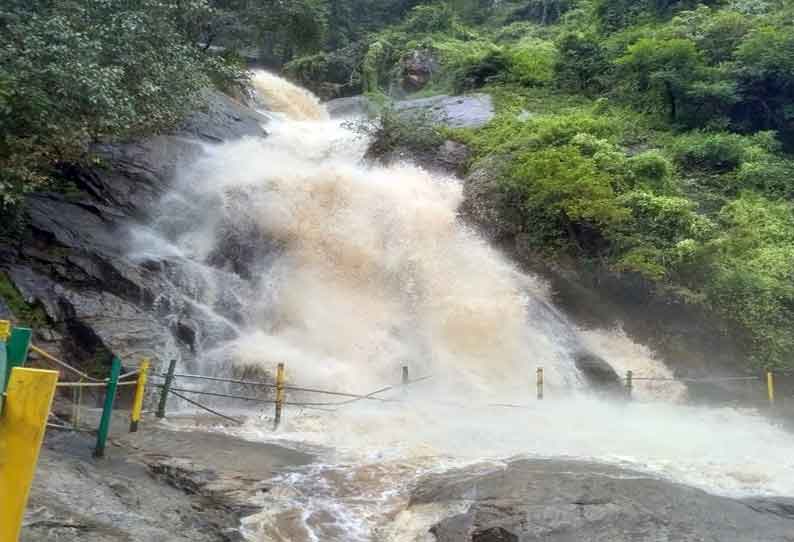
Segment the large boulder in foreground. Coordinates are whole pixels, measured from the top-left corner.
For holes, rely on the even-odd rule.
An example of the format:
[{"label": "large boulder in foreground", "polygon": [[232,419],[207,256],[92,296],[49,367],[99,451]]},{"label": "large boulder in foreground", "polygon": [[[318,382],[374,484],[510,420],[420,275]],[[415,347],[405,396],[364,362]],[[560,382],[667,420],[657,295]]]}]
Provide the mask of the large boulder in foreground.
[{"label": "large boulder in foreground", "polygon": [[410,506],[468,503],[464,512],[439,521],[430,529],[438,542],[562,542],[585,541],[636,542],[677,541],[684,542],[791,542],[794,529],[794,500],[757,500],[741,501],[712,495],[700,490],[602,464],[573,461],[541,460],[519,460],[485,473],[475,468],[430,476],[419,483],[413,493]]}]

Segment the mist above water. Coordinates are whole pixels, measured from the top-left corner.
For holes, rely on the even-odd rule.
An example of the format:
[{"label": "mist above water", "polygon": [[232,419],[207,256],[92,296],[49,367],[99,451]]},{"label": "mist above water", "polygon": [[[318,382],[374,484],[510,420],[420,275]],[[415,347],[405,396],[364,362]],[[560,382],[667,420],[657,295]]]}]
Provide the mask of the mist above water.
[{"label": "mist above water", "polygon": [[[752,412],[679,405],[686,392],[678,383],[636,387],[635,396],[649,403],[611,402],[590,394],[573,361],[575,352],[590,351],[609,361],[620,374],[630,369],[637,375],[670,377],[671,373],[648,349],[636,344],[619,331],[577,330],[552,304],[544,282],[519,270],[462,221],[457,213],[463,197],[460,180],[430,174],[414,165],[372,166],[362,162],[369,141],[340,120],[332,120],[314,96],[273,75],[258,72],[253,79],[261,105],[269,112],[268,136],[207,147],[204,158],[180,171],[173,192],[163,199],[155,229],[136,232],[141,242],[133,251],[142,259],[163,261],[182,301],[164,303],[197,321],[201,337],[191,363],[206,374],[228,374],[230,364],[268,369],[285,362],[291,383],[365,394],[399,382],[400,366],[409,365],[412,377],[432,375],[432,379],[387,397],[403,399],[397,404],[358,403],[331,413],[288,409],[285,426],[274,435],[267,420],[254,415],[238,434],[254,439],[278,439],[328,447],[327,465],[288,475],[293,493],[266,504],[268,510],[249,524],[262,540],[366,540],[375,525],[392,533],[382,540],[403,540],[412,518],[398,516],[402,529],[383,515],[398,510],[406,484],[424,470],[517,455],[586,458],[620,463],[726,494],[794,493],[794,438]],[[538,366],[546,368],[546,402],[534,401],[534,373]],[[419,533],[438,509],[414,525]],[[283,520],[295,523],[287,537]],[[524,408],[494,407],[507,402]]]}]

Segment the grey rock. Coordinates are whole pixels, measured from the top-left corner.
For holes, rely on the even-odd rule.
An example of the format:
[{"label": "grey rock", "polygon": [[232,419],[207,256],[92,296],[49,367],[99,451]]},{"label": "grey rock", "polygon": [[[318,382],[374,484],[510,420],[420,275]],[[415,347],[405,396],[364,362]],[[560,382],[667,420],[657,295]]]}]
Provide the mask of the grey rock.
[{"label": "grey rock", "polygon": [[[108,292],[92,290],[86,287],[76,288],[67,287],[24,266],[15,266],[8,270],[9,277],[28,303],[37,303],[41,305],[54,326],[71,332],[75,339],[83,343],[99,342],[129,365],[135,365],[141,358],[148,358],[156,362],[166,361],[177,353],[177,345],[169,327],[162,323],[147,311]],[[58,338],[57,333],[44,333]]]},{"label": "grey rock", "polygon": [[471,155],[470,149],[464,144],[451,140],[447,140],[437,149],[436,160],[439,166],[443,169],[458,174],[462,173]]},{"label": "grey rock", "polygon": [[0,320],[13,320],[14,316],[7,304],[5,300],[0,296]]},{"label": "grey rock", "polygon": [[366,157],[381,164],[391,164],[405,161],[416,164],[429,171],[447,175],[459,175],[463,173],[470,155],[469,147],[455,141],[447,140],[436,147],[418,149],[403,145],[396,147],[385,154],[376,156],[372,149]]},{"label": "grey rock", "polygon": [[146,209],[152,206],[165,192],[179,164],[188,163],[200,157],[203,151],[201,141],[190,138],[191,134],[183,133],[171,135],[160,135],[142,140],[119,145],[97,145],[94,150],[98,163],[94,167],[72,169],[69,173],[82,189],[107,208],[112,213],[143,217]]},{"label": "grey rock", "polygon": [[[224,435],[192,431],[177,432],[143,420],[140,433],[128,434],[128,418],[117,412],[111,428],[111,441],[106,458],[100,461],[91,460],[94,438],[87,434],[48,431],[39,462],[19,542],[59,541],[64,542],[129,542],[135,540],[155,542],[240,542],[244,540],[238,529],[241,517],[253,511],[250,500],[259,493],[269,491],[269,484],[265,482],[278,469],[310,462],[311,456],[272,445],[246,442]],[[87,411],[83,423],[98,424],[93,411]]]},{"label": "grey rock", "polygon": [[328,112],[332,118],[347,118],[367,116],[371,116],[377,114],[378,108],[370,99],[362,95],[357,96],[334,99],[325,103]]},{"label": "grey rock", "polygon": [[513,220],[511,216],[511,210],[517,208],[509,204],[510,200],[506,191],[500,186],[499,161],[491,158],[479,164],[464,177],[464,200],[461,206],[461,213],[470,222],[478,226],[482,233],[491,241],[499,241],[512,238],[520,233],[516,225],[520,224],[520,220]]},{"label": "grey rock", "polygon": [[188,118],[177,131],[178,136],[193,136],[206,140],[216,142],[230,141],[242,137],[261,137],[267,135],[264,126],[268,121],[267,117],[226,95],[216,91],[207,91],[206,96],[206,108],[195,113]]},{"label": "grey rock", "polygon": [[118,237],[119,224],[114,213],[94,205],[68,202],[59,194],[38,193],[27,197],[27,210],[31,227],[42,237],[63,247],[91,251],[98,250],[103,252],[118,253],[123,240]]},{"label": "grey rock", "polygon": [[411,498],[411,506],[433,503],[470,503],[466,511],[438,522],[430,529],[438,542],[542,541],[547,542],[653,542],[664,541],[697,542],[791,542],[794,538],[794,511],[791,500],[745,502],[712,495],[697,489],[649,477],[640,473],[594,463],[546,460],[517,460],[502,468],[485,472],[469,469],[429,477],[419,483]]},{"label": "grey rock", "polygon": [[79,290],[59,289],[59,302],[67,328],[78,326],[92,331],[108,349],[128,364],[137,365],[142,358],[149,358],[159,366],[176,355],[178,351],[175,339],[169,328],[162,324],[151,314],[107,292],[96,292],[89,290]]},{"label": "grey rock", "polygon": [[413,50],[404,55],[400,61],[401,77],[400,83],[403,90],[407,92],[415,92],[424,88],[431,80],[434,72],[438,71],[439,63],[435,53],[430,49],[422,48]]},{"label": "grey rock", "polygon": [[[206,106],[188,118],[174,131],[124,143],[98,144],[93,150],[97,159],[89,165],[65,167],[62,173],[79,188],[65,193],[34,193],[27,197],[26,211],[29,227],[23,242],[0,246],[0,269],[6,272],[28,303],[41,305],[51,323],[51,329],[36,329],[37,341],[44,341],[49,351],[78,364],[84,359],[100,359],[95,356],[107,349],[132,365],[145,356],[157,361],[192,353],[202,342],[230,332],[223,320],[206,324],[212,331],[194,324],[202,307],[188,299],[172,281],[172,266],[167,262],[131,261],[127,254],[130,227],[150,219],[157,203],[168,190],[178,168],[199,158],[208,144],[265,135],[266,116],[221,93],[208,91]],[[220,299],[233,310],[240,310],[226,299]]]},{"label": "grey rock", "polygon": [[608,362],[593,353],[585,351],[579,351],[574,354],[574,360],[577,368],[587,377],[589,382],[600,389],[615,389],[619,388],[620,382],[620,377]]},{"label": "grey rock", "polygon": [[489,94],[473,94],[464,96],[452,96],[444,95],[427,98],[397,101],[395,105],[396,111],[402,115],[420,117],[428,117],[431,121],[454,128],[477,128],[486,124],[494,117],[494,104]]},{"label": "grey rock", "polygon": [[162,196],[179,164],[191,162],[201,156],[204,144],[230,141],[244,137],[259,137],[267,135],[264,126],[268,121],[267,117],[223,94],[213,91],[207,91],[205,108],[191,115],[173,132],[122,144],[98,145],[93,149],[98,161],[95,167],[74,169],[69,172],[83,189],[100,202],[126,213],[139,216]]}]

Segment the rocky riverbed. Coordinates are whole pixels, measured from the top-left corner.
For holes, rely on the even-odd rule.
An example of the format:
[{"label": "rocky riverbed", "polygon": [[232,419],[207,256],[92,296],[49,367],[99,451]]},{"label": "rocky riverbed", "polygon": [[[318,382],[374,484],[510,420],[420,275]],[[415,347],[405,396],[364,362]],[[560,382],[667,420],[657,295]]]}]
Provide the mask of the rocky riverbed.
[{"label": "rocky riverbed", "polygon": [[[48,540],[92,542],[139,541],[241,541],[240,521],[246,516],[270,516],[260,508],[273,507],[272,524],[246,531],[257,541],[298,542],[313,540],[311,533],[336,533],[328,541],[543,542],[601,541],[618,542],[790,542],[794,540],[794,499],[778,498],[731,499],[608,464],[569,460],[523,459],[483,463],[456,469],[432,469],[432,474],[411,471],[410,462],[323,466],[321,457],[281,445],[237,439],[218,425],[208,432],[190,418],[172,423],[146,422],[137,434],[116,433],[105,460],[90,457],[93,440],[90,435],[50,431],[42,454],[20,542]],[[355,502],[377,504],[379,490],[388,496],[378,517],[368,519],[372,532],[344,531],[339,517],[313,507],[311,500],[323,494],[336,494],[338,511]],[[379,482],[395,474],[413,479],[409,484]],[[408,528],[409,518],[435,517]],[[306,501],[295,501],[295,495],[303,495]]]},{"label": "rocky riverbed", "polygon": [[[105,459],[98,460],[91,457],[94,440],[90,434],[49,430],[41,455],[20,542],[62,541],[101,542],[143,541],[148,542],[202,542],[243,540],[238,529],[241,517],[259,511],[248,503],[253,496],[272,490],[268,481],[280,470],[307,464],[313,459],[310,455],[272,444],[249,442],[225,435],[193,429],[180,431],[169,424],[152,422],[143,424],[138,433],[128,434],[118,430],[112,438]],[[124,422],[123,417],[117,414],[116,422]]]}]

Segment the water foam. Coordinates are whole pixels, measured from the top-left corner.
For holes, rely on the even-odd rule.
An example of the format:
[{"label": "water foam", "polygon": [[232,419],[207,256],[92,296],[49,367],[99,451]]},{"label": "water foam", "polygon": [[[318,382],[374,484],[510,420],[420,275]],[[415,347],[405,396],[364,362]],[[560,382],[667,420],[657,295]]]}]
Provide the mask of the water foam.
[{"label": "water foam", "polygon": [[[208,148],[206,158],[182,171],[173,194],[164,200],[164,216],[178,217],[185,204],[197,207],[194,220],[168,220],[169,243],[163,244],[162,256],[205,267],[236,238],[255,240],[237,251],[248,270],[242,311],[232,340],[222,341],[197,361],[211,374],[221,359],[271,369],[276,362],[285,362],[292,383],[364,394],[399,380],[400,365],[409,364],[413,376],[433,375],[432,379],[390,396],[405,402],[384,404],[361,403],[330,413],[288,408],[283,429],[271,433],[269,419],[253,416],[235,433],[246,438],[323,446],[327,451],[318,465],[285,474],[276,483],[280,490],[262,497],[263,512],[246,520],[246,530],[253,540],[421,540],[430,524],[453,509],[405,510],[408,487],[422,473],[518,455],[585,458],[622,464],[727,495],[794,494],[793,438],[753,412],[672,404],[685,396],[679,384],[637,388],[637,396],[650,402],[616,403],[588,395],[573,362],[573,353],[584,348],[600,355],[621,372],[632,369],[637,375],[670,377],[670,373],[649,350],[632,342],[620,331],[576,330],[551,303],[545,283],[521,272],[460,221],[457,210],[463,194],[458,180],[430,174],[408,163],[379,168],[361,163],[368,142],[337,121],[330,120],[316,98],[276,77],[262,72],[253,78],[261,99],[275,115],[268,139],[249,139]],[[533,401],[532,380],[536,366],[546,367],[548,401]],[[222,290],[226,271],[212,279],[213,288]],[[511,403],[522,408],[507,408],[493,403]]]}]

